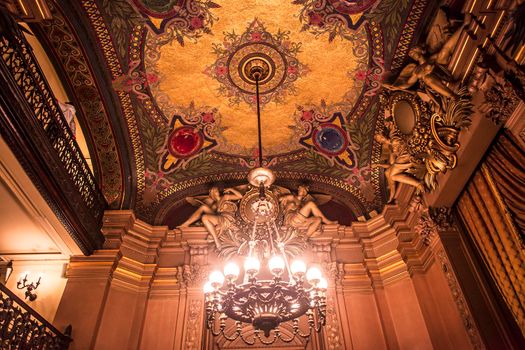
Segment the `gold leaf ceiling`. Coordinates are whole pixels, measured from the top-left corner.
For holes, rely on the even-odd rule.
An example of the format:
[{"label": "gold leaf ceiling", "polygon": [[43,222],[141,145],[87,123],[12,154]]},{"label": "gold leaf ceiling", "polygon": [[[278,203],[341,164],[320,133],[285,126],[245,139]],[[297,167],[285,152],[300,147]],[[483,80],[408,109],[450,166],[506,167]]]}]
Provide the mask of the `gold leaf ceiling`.
[{"label": "gold leaf ceiling", "polygon": [[[227,94],[220,94],[221,83],[204,72],[218,59],[213,49],[215,45],[230,44],[223,38],[229,33],[244,34],[256,18],[268,33],[275,34],[279,32],[285,33],[284,44],[298,46],[296,57],[300,64],[305,66],[304,71],[278,102],[272,100],[264,105],[262,113],[264,140],[264,146],[273,153],[282,153],[295,150],[301,147],[298,141],[296,115],[297,107],[301,105],[320,105],[322,99],[329,105],[339,105],[340,111],[351,110],[359,94],[352,91],[356,88],[354,76],[359,66],[367,66],[368,55],[355,56],[356,45],[361,45],[358,51],[368,53],[368,48],[365,31],[361,28],[354,33],[357,40],[352,41],[339,38],[334,42],[329,42],[326,36],[316,36],[307,31],[301,31],[302,24],[297,16],[301,7],[291,2],[276,0],[231,0],[221,3],[221,7],[213,9],[213,14],[217,19],[212,28],[214,35],[204,35],[195,42],[188,42],[182,47],[173,36],[169,42],[161,46],[154,45],[155,33],[149,32],[145,57],[158,57],[147,50],[160,50],[158,60],[147,61],[146,71],[158,76],[160,80],[158,84],[152,86],[152,92],[166,119],[193,103],[197,106],[208,106],[216,108],[221,117],[220,143],[216,150],[249,155],[256,144],[256,118],[253,106],[243,100],[233,104]],[[250,91],[255,92],[253,84]]]},{"label": "gold leaf ceiling", "polygon": [[[272,67],[272,78],[261,86],[263,133],[265,163],[276,170],[281,181],[293,186],[307,181],[315,190],[333,194],[357,216],[381,209],[385,196],[379,170],[369,166],[377,162],[382,150],[372,139],[382,117],[379,112],[378,93],[386,72],[400,68],[428,2],[424,0],[145,0],[81,0],[81,11],[71,3],[59,0],[60,6],[52,6],[55,18],[44,26],[42,32],[49,40],[65,71],[69,71],[70,56],[64,46],[83,46],[83,59],[98,78],[97,84],[106,115],[102,121],[99,108],[87,108],[79,118],[89,120],[87,133],[95,143],[95,168],[99,174],[119,174],[98,152],[114,142],[120,155],[120,167],[124,177],[120,202],[110,201],[112,207],[132,206],[140,217],[151,222],[163,222],[161,216],[190,193],[203,192],[214,183],[242,182],[250,168],[256,165],[256,115],[254,107],[254,85],[246,81],[241,69],[254,54],[263,57]],[[112,124],[114,135],[101,139],[94,137],[101,122]],[[79,84],[71,83],[77,100],[96,101]],[[106,64],[96,64],[102,56]],[[79,25],[87,20],[92,26]],[[105,188],[105,193],[118,189]]]}]

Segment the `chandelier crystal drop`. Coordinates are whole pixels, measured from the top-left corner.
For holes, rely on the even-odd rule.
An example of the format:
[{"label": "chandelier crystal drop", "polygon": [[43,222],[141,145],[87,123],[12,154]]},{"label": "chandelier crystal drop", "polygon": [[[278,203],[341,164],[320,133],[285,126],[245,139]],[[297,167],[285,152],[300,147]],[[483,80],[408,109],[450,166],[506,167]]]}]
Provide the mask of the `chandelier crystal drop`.
[{"label": "chandelier crystal drop", "polygon": [[[227,262],[222,271],[213,270],[203,288],[206,306],[206,326],[214,336],[222,336],[230,342],[239,338],[248,345],[253,345],[258,341],[265,345],[269,345],[279,341],[289,343],[298,337],[303,338],[308,342],[313,331],[320,332],[326,321],[326,292],[329,285],[317,266],[308,267],[302,259],[290,261],[282,237],[289,233],[298,234],[295,227],[285,227],[284,223],[277,219],[278,204],[271,188],[276,177],[270,169],[263,167],[259,89],[259,82],[264,80],[270,68],[265,66],[265,61],[254,60],[249,70],[246,70],[247,78],[255,82],[258,130],[259,158],[259,167],[252,170],[248,176],[248,181],[256,192],[250,204],[252,214],[252,239],[247,242],[248,252],[245,256]],[[244,333],[245,325],[253,326],[253,332]],[[227,330],[234,321],[234,331]],[[287,332],[283,331],[283,323],[287,323]],[[238,262],[242,260],[242,272]]]}]

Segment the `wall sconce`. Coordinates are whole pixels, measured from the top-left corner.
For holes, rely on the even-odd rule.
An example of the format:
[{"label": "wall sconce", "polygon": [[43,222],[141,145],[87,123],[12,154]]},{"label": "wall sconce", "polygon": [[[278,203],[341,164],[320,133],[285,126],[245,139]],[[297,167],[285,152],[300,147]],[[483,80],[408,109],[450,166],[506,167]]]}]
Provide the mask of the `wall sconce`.
[{"label": "wall sconce", "polygon": [[35,291],[38,287],[40,284],[42,275],[38,277],[38,281],[35,283],[32,282],[28,284],[28,273],[25,273],[23,278],[21,277],[19,281],[17,283],[17,288],[20,289],[26,289],[25,294],[25,298],[30,300],[28,301],[34,301],[37,297],[37,295]]}]

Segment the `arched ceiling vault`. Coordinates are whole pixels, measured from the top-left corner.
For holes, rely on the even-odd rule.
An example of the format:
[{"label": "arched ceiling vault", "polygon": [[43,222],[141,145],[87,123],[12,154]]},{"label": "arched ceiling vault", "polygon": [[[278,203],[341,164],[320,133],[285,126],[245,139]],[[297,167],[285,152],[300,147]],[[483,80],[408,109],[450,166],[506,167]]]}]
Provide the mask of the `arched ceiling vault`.
[{"label": "arched ceiling vault", "polygon": [[[84,0],[74,3],[58,0],[53,4],[55,19],[39,28],[58,57],[76,94],[93,142],[104,192],[114,206],[133,207],[139,217],[155,224],[186,195],[205,192],[214,183],[242,183],[247,172],[256,165],[256,120],[253,82],[242,72],[255,58],[264,60],[270,68],[269,78],[261,84],[264,163],[275,171],[282,183],[293,187],[300,183],[307,183],[318,192],[328,192],[351,211],[353,217],[365,216],[373,210],[380,211],[386,197],[380,169],[369,166],[379,160],[382,148],[374,140],[374,134],[382,122],[378,98],[381,83],[388,74],[401,66],[430,0],[363,0],[357,1],[323,0]],[[64,40],[78,55],[65,55]],[[86,84],[88,67],[93,81]],[[62,32],[65,28],[70,30],[69,36]]]}]

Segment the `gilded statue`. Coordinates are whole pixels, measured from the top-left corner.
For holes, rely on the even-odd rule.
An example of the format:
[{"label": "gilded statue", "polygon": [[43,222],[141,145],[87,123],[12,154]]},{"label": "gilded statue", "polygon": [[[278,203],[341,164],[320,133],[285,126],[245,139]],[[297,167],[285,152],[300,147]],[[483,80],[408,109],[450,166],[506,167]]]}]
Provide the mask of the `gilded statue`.
[{"label": "gilded statue", "polygon": [[336,222],[328,219],[321,211],[318,207],[313,196],[308,193],[308,187],[299,185],[297,194],[290,193],[284,194],[279,197],[279,201],[284,214],[284,221],[285,225],[299,229],[306,229],[306,233],[308,237],[318,236],[321,232],[318,230],[322,224],[335,224]]},{"label": "gilded statue", "polygon": [[191,204],[199,208],[179,227],[186,227],[200,220],[208,232],[212,237],[218,250],[221,248],[221,242],[219,238],[222,233],[231,228],[235,221],[235,215],[237,211],[237,206],[236,202],[240,200],[243,196],[241,192],[234,188],[226,188],[222,195],[217,187],[213,186],[210,190],[208,196],[204,197],[187,197],[186,200]]},{"label": "gilded statue", "polygon": [[452,79],[445,67],[449,62],[452,53],[462,33],[464,28],[468,26],[470,22],[470,15],[466,14],[464,23],[453,33],[448,35],[448,32],[452,26],[446,15],[441,8],[436,20],[433,24],[427,37],[425,48],[421,46],[416,46],[410,50],[408,54],[415,62],[407,64],[403,69],[393,84],[382,84],[387,88],[393,90],[407,90],[419,82],[423,83],[425,90],[429,89],[441,96],[445,98],[457,98],[456,92],[445,83],[451,83]]},{"label": "gilded statue", "polygon": [[389,121],[384,123],[389,131],[389,137],[379,134],[375,135],[375,140],[388,148],[389,152],[389,156],[388,163],[384,164],[373,164],[372,167],[380,167],[385,169],[385,175],[390,192],[388,202],[390,203],[394,200],[397,190],[397,183],[403,183],[414,187],[420,192],[424,191],[424,184],[411,175],[410,171],[418,167],[411,159],[406,143],[400,136],[393,122]]}]

